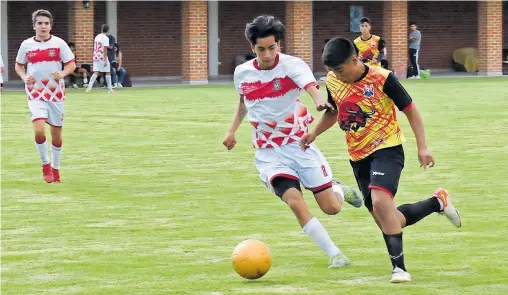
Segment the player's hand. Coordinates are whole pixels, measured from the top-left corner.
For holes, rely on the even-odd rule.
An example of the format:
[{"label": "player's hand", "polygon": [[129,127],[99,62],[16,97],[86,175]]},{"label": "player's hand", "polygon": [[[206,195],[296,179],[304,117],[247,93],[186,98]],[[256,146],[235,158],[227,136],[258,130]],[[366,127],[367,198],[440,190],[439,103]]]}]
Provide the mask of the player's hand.
[{"label": "player's hand", "polygon": [[323,102],[321,101],[316,104],[316,109],[317,111],[321,111],[329,109],[329,110],[333,111],[335,110],[333,106],[328,102]]},{"label": "player's hand", "polygon": [[420,163],[420,167],[422,167],[426,170],[427,167],[432,168],[430,167],[434,167],[435,163],[434,159],[430,153],[427,149],[423,149],[418,151],[418,159]]},{"label": "player's hand", "polygon": [[316,135],[312,132],[311,132],[303,135],[299,143],[302,150],[305,151],[316,138]]},{"label": "player's hand", "polygon": [[60,71],[56,72],[53,75],[53,76],[56,82],[57,81],[58,81],[64,78],[64,74]]},{"label": "player's hand", "polygon": [[36,82],[34,77],[30,75],[27,75],[26,77],[25,75],[24,82],[27,86],[31,86],[35,84],[35,82]]},{"label": "player's hand", "polygon": [[108,61],[105,61],[104,63],[104,67],[106,67],[108,65]]},{"label": "player's hand", "polygon": [[224,146],[229,150],[233,149],[237,142],[235,138],[235,133],[229,132],[228,132],[225,137],[223,143]]}]

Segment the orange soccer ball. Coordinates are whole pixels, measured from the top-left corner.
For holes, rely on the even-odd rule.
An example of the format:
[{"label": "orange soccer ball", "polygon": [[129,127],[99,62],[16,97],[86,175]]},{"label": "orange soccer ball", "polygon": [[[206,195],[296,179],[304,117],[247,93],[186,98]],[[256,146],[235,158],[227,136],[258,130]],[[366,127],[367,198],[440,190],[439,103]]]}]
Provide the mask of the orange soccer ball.
[{"label": "orange soccer ball", "polygon": [[267,245],[259,240],[251,239],[247,239],[236,246],[232,255],[232,263],[235,270],[239,275],[247,279],[253,280],[258,279],[265,275],[271,267],[272,257],[269,249]]}]

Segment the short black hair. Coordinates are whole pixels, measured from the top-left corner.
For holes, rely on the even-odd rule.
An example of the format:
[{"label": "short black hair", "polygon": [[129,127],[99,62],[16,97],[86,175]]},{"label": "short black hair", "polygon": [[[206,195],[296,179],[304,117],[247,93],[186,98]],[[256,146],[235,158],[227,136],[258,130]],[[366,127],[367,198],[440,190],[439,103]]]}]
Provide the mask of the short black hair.
[{"label": "short black hair", "polygon": [[357,54],[354,46],[352,42],[348,39],[341,37],[336,37],[332,39],[325,45],[322,56],[322,61],[325,66],[336,68],[343,64],[351,57]]},{"label": "short black hair", "polygon": [[371,22],[369,18],[365,17],[364,17],[360,20],[360,24],[366,23],[371,24]]},{"label": "short black hair", "polygon": [[411,22],[410,21],[409,26],[415,25],[416,27],[416,22]]},{"label": "short black hair", "polygon": [[251,22],[246,25],[245,34],[246,39],[254,46],[257,42],[257,38],[265,38],[273,35],[277,43],[284,38],[285,34],[285,27],[279,20],[274,17],[270,15],[260,15]]},{"label": "short black hair", "polygon": [[101,28],[101,32],[104,33],[110,32],[109,31],[109,26],[107,24],[103,24]]},{"label": "short black hair", "polygon": [[324,42],[325,44],[329,42],[330,41],[329,37],[328,39],[325,39]]}]

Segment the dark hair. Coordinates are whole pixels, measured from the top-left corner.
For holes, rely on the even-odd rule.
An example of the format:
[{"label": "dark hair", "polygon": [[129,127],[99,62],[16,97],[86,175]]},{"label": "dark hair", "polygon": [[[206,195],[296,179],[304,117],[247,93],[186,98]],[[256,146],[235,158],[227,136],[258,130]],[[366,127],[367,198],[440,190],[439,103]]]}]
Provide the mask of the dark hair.
[{"label": "dark hair", "polygon": [[365,17],[364,17],[360,20],[360,24],[366,23],[371,24],[371,22],[369,18]]},{"label": "dark hair", "polygon": [[75,47],[75,43],[73,42],[69,42],[67,43],[69,47]]},{"label": "dark hair", "polygon": [[416,27],[416,23],[415,22],[411,22],[410,21],[409,26],[415,25]]},{"label": "dark hair", "polygon": [[109,26],[107,24],[103,24],[101,28],[101,32],[104,33],[110,32],[109,31]]},{"label": "dark hair", "polygon": [[325,39],[324,42],[325,44],[329,42],[331,40],[329,39]]},{"label": "dark hair", "polygon": [[52,25],[53,21],[53,19],[52,14],[48,11],[43,9],[39,9],[32,13],[32,19],[33,25],[34,27],[36,23],[36,19],[39,15],[40,16],[48,17],[50,21],[50,25]]},{"label": "dark hair", "polygon": [[345,38],[337,37],[330,40],[325,46],[322,56],[322,61],[325,66],[332,67],[337,67],[343,64],[351,57],[356,54],[355,47],[351,41]]},{"label": "dark hair", "polygon": [[284,39],[285,32],[285,28],[283,24],[279,20],[274,17],[270,15],[262,15],[257,17],[250,23],[246,24],[245,35],[246,39],[252,44],[255,45],[258,38],[265,38],[273,35],[276,42]]}]

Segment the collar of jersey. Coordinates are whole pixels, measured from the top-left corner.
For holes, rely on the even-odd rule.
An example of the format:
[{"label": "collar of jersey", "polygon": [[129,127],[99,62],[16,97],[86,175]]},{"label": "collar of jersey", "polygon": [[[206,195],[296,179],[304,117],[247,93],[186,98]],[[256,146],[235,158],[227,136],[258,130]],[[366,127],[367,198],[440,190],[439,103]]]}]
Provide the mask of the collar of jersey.
[{"label": "collar of jersey", "polygon": [[271,70],[276,67],[279,61],[279,53],[277,53],[274,63],[270,68],[266,69],[261,69],[258,64],[257,59],[258,58],[255,58],[253,63],[254,67],[258,70]]},{"label": "collar of jersey", "polygon": [[33,36],[34,41],[39,42],[45,42],[49,41],[52,37],[51,33],[49,37],[49,38],[45,40],[37,40],[35,35],[34,38]]}]

